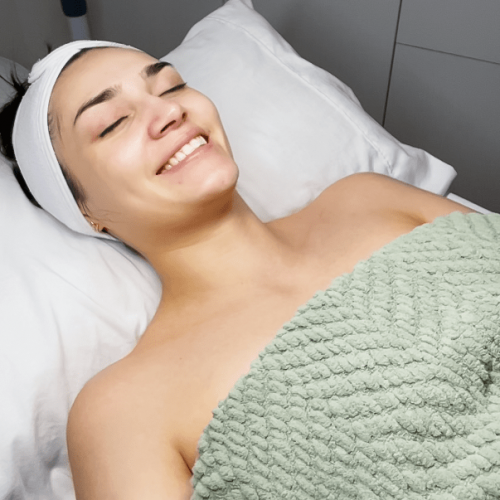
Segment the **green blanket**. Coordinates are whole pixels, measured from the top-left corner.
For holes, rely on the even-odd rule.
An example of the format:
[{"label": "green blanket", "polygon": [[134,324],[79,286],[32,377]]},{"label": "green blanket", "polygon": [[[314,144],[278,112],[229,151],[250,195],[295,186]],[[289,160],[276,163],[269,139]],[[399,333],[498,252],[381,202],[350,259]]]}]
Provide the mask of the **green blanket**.
[{"label": "green blanket", "polygon": [[402,235],[357,264],[352,272],[336,278],[326,291],[317,292],[275,336],[215,410],[199,441],[199,457],[193,469],[193,499],[263,499],[332,500],[355,499],[466,500],[500,499],[500,215],[464,214],[455,211]]}]

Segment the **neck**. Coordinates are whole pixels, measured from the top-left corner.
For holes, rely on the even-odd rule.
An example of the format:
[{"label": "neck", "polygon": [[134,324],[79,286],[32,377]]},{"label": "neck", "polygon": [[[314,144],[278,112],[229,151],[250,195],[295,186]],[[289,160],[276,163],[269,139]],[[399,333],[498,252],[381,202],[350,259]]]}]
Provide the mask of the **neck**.
[{"label": "neck", "polygon": [[221,298],[261,287],[269,288],[276,284],[282,284],[284,278],[300,261],[300,251],[270,228],[268,224],[261,222],[237,194],[231,205],[224,214],[207,222],[176,241],[174,249],[171,245],[157,245],[152,249],[143,253],[158,273],[162,282],[163,293],[160,307],[165,303],[171,307],[186,301],[213,301],[214,297]]}]

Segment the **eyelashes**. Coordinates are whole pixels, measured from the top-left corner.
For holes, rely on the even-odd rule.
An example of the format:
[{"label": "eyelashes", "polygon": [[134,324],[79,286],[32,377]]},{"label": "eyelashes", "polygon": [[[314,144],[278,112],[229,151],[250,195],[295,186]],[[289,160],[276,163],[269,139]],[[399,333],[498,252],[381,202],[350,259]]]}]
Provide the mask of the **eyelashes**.
[{"label": "eyelashes", "polygon": [[128,115],[123,117],[122,117],[104,130],[99,136],[101,138],[108,134],[109,133],[121,123],[124,119],[128,117]]},{"label": "eyelashes", "polygon": [[162,96],[166,94],[171,93],[182,89],[187,86],[187,82],[184,82],[167,90],[161,94],[159,95]]},{"label": "eyelashes", "polygon": [[[108,127],[102,131],[99,135],[99,139],[104,137],[115,129],[121,122],[127,118],[128,118],[128,115],[127,115],[120,118]],[[186,87],[188,82],[184,82],[171,88],[167,90],[160,94],[160,97],[167,94],[173,93]]]}]

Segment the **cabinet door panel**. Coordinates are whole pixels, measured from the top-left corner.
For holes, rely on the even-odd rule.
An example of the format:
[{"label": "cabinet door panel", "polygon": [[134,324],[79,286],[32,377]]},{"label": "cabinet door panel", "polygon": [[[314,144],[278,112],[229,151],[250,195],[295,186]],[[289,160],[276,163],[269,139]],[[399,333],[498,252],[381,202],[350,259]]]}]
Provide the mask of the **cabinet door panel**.
[{"label": "cabinet door panel", "polygon": [[451,187],[452,192],[495,212],[500,212],[500,142],[499,138],[500,124],[500,65],[397,44],[385,126],[388,131],[401,141],[423,149],[453,166],[459,172]]},{"label": "cabinet door panel", "polygon": [[400,23],[398,33],[398,42],[439,51],[442,51],[492,62],[500,63],[500,1],[494,0],[404,0],[402,5]]},{"label": "cabinet door panel", "polygon": [[394,46],[400,0],[311,0],[253,0],[255,10],[264,16],[273,26],[294,48],[302,57],[327,70],[351,87],[366,111],[380,123],[382,122],[387,92],[391,62]]}]

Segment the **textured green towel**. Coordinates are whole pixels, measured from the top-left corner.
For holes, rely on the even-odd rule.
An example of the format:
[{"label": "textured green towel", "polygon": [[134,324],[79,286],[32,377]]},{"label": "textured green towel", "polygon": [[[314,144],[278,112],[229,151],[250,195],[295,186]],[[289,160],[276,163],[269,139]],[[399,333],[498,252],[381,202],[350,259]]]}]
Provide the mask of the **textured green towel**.
[{"label": "textured green towel", "polygon": [[357,264],[352,272],[336,278],[327,290],[316,293],[276,335],[216,409],[199,442],[199,455],[193,471],[194,499],[322,499],[402,499],[465,500],[500,499],[500,215],[465,214],[454,212],[402,235]]}]

